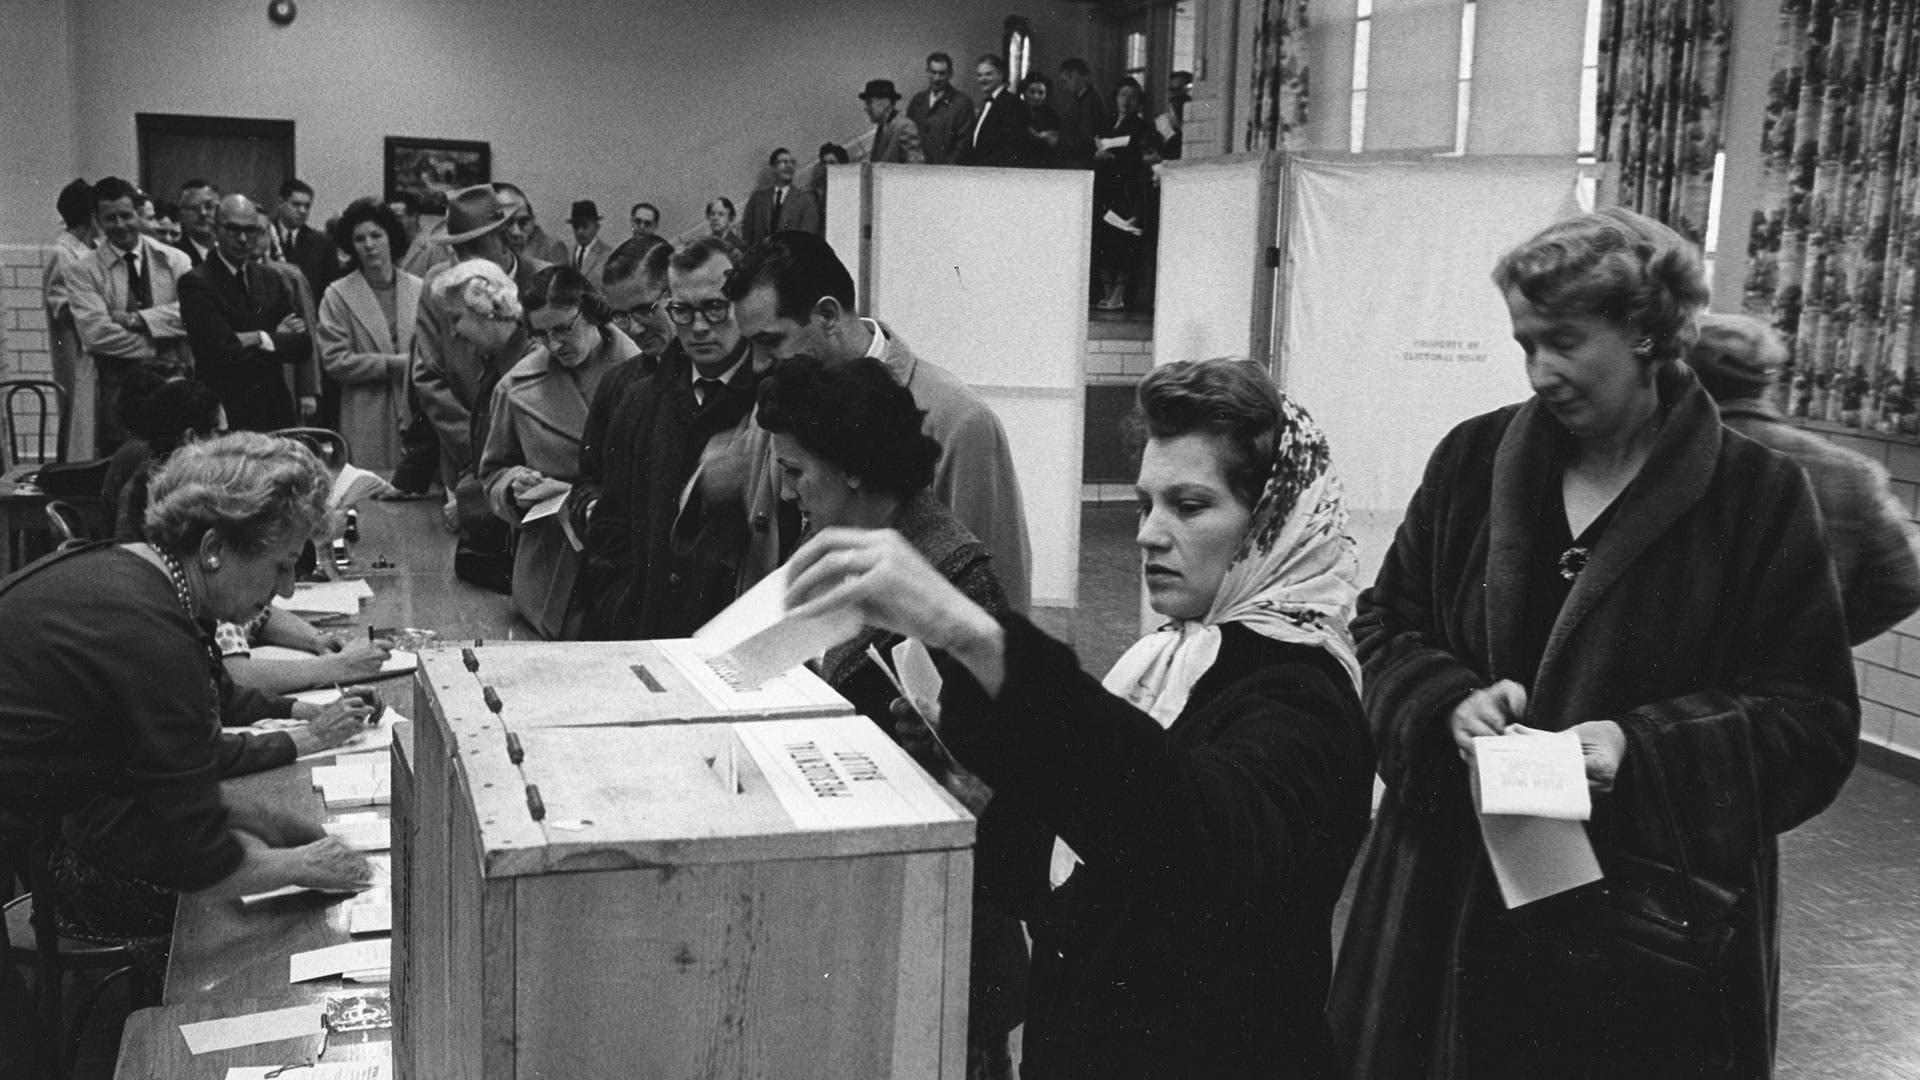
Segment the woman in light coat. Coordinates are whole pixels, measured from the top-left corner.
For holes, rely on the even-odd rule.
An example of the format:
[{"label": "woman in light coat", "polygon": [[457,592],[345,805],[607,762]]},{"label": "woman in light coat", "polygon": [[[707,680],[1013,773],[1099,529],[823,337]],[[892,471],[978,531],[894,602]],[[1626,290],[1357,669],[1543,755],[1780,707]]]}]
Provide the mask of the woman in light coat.
[{"label": "woman in light coat", "polygon": [[354,201],[341,216],[334,240],[349,256],[355,269],[329,286],[318,308],[316,343],[323,370],[341,384],[340,431],[349,443],[355,465],[384,474],[398,464],[402,454],[402,431],[410,418],[407,399],[408,364],[423,285],[419,277],[396,268],[407,243],[405,230],[388,206],[370,197]]},{"label": "woman in light coat", "polygon": [[589,406],[603,376],[639,354],[639,348],[610,322],[611,311],[579,270],[561,263],[540,270],[520,296],[535,346],[501,378],[492,395],[489,427],[479,465],[479,477],[495,515],[518,527],[512,579],[515,609],[547,639],[578,638],[580,613],[571,600],[579,566],[579,550],[564,528],[565,512],[547,513],[530,522],[523,520],[537,505],[567,491],[580,477],[580,446]]}]

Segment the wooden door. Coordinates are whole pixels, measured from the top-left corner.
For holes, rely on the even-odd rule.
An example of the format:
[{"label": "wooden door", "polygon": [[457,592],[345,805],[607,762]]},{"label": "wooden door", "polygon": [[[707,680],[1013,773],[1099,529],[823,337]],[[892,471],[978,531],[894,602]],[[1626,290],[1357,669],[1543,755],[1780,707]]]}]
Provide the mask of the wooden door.
[{"label": "wooden door", "polygon": [[281,182],[295,175],[295,135],[292,121],[137,113],[136,118],[140,185],[160,198],[174,199],[183,181],[194,178],[209,180],[224,193],[245,193],[264,209],[271,207]]}]

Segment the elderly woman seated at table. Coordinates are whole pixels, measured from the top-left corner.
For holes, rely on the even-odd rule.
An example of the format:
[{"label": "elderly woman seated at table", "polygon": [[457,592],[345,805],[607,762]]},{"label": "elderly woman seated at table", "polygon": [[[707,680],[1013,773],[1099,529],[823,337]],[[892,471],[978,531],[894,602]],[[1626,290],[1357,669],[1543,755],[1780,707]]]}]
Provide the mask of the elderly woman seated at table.
[{"label": "elderly woman seated at table", "polygon": [[[308,450],[289,440],[245,432],[183,447],[153,476],[144,542],[92,545],[43,558],[0,583],[0,619],[8,644],[0,653],[0,828],[15,838],[51,815],[63,816],[64,846],[54,855],[63,932],[82,938],[129,942],[147,971],[161,970],[177,891],[237,896],[292,884],[350,891],[369,881],[367,862],[311,823],[273,806],[248,805],[224,798],[219,779],[292,762],[296,756],[335,746],[363,728],[371,707],[356,694],[324,708],[237,688],[225,678],[211,639],[214,620],[247,623],[277,594],[291,595],[294,561],[326,520],[327,473]],[[222,723],[273,717],[306,719],[307,727],[261,735],[222,731]]]}]

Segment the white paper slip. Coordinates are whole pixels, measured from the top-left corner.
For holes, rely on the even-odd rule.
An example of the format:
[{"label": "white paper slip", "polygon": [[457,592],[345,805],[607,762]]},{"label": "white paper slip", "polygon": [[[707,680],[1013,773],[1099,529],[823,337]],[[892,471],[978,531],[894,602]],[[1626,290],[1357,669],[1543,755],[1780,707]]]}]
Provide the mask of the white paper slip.
[{"label": "white paper slip", "polygon": [[357,806],[386,805],[390,803],[391,761],[316,766],[312,771],[312,786],[321,791],[329,809]]},{"label": "white paper slip", "polygon": [[361,895],[347,905],[348,931],[350,935],[386,934],[392,931],[392,909],[390,892],[384,888]]},{"label": "white paper slip", "polygon": [[1518,907],[1596,881],[1603,876],[1582,821],[1527,816],[1482,814],[1479,818],[1484,842],[1502,897],[1509,908]]},{"label": "white paper slip", "polygon": [[1174,126],[1172,119],[1168,114],[1163,113],[1157,117],[1155,123],[1156,129],[1164,139],[1170,140],[1176,136],[1177,130]]},{"label": "white paper slip", "polygon": [[338,822],[328,822],[325,827],[328,833],[338,838],[350,849],[362,852],[382,852],[391,850],[391,823],[383,818],[371,821]]},{"label": "white paper slip", "polygon": [[390,489],[390,485],[376,473],[347,463],[335,476],[329,495],[329,506],[335,509],[343,509],[356,503],[367,496],[377,494]]},{"label": "white paper slip", "polygon": [[283,1040],[316,1036],[322,1032],[323,1005],[309,1004],[281,1009],[180,1025],[180,1032],[190,1051],[194,1055]]},{"label": "white paper slip", "polygon": [[1105,150],[1116,150],[1124,148],[1130,143],[1132,137],[1125,135],[1108,137],[1097,139],[1098,148]]},{"label": "white paper slip", "polygon": [[388,971],[391,961],[391,944],[389,938],[352,942],[290,955],[289,983],[296,983],[339,975],[355,976],[359,974]]},{"label": "white paper slip", "polygon": [[1572,732],[1534,732],[1524,729],[1516,733],[1474,739],[1474,762],[1480,813],[1487,815],[1520,815],[1583,822],[1591,817],[1591,800],[1585,773],[1585,764],[1578,736]]},{"label": "white paper slip", "polygon": [[358,757],[376,757],[385,760],[393,739],[393,724],[404,719],[389,707],[375,725],[362,731],[335,747],[316,751],[302,756],[299,761],[328,756],[336,757],[335,764],[346,764]]},{"label": "white paper slip", "polygon": [[792,618],[787,614],[786,597],[787,574],[783,571],[770,574],[693,635],[695,639],[710,643],[731,662],[733,673],[745,686],[755,686],[818,656],[856,635],[862,626],[857,615],[847,609],[809,618]]},{"label": "white paper slip", "polygon": [[319,583],[302,583],[295,586],[295,594],[291,599],[275,596],[272,601],[275,606],[286,610],[327,615],[358,615],[361,599],[373,597],[373,590],[364,580],[354,579]]},{"label": "white paper slip", "polygon": [[392,1074],[391,1060],[362,1060],[319,1062],[311,1065],[269,1066],[231,1066],[225,1075],[225,1080],[268,1080],[272,1078],[285,1078],[289,1080],[391,1080]]},{"label": "white paper slip", "polygon": [[525,512],[521,520],[523,525],[554,516],[560,512],[571,489],[571,485],[567,485],[557,493],[536,503]]},{"label": "white paper slip", "polygon": [[927,648],[918,638],[907,638],[890,650],[899,679],[899,685],[904,695],[930,724],[937,726],[939,722],[940,697],[943,687],[943,680]]},{"label": "white paper slip", "polygon": [[1114,211],[1109,208],[1100,219],[1102,223],[1133,235],[1142,235],[1142,229],[1129,220],[1122,218]]}]

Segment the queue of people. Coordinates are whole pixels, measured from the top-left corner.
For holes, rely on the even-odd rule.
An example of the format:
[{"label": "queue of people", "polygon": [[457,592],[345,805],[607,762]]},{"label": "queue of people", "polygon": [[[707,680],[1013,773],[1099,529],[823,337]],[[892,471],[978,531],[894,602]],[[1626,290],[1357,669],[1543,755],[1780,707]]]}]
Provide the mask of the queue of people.
[{"label": "queue of people", "polygon": [[[153,940],[173,892],[365,883],[364,862],[268,808],[223,806],[216,779],[337,740],[373,707],[360,696],[320,711],[236,685],[211,622],[268,633],[261,614],[324,517],[325,469],[297,442],[223,431],[318,414],[285,368],[311,352],[341,386],[338,424],[400,471],[420,415],[433,435],[462,577],[512,594],[519,615],[547,639],[683,638],[768,574],[785,574],[794,612],[855,611],[862,636],[821,658],[820,673],[977,813],[969,1075],[1012,1076],[1011,1031],[1020,1026],[1023,1077],[1752,1077],[1771,1070],[1779,989],[1777,836],[1825,809],[1852,769],[1861,712],[1848,648],[1920,609],[1920,559],[1879,472],[1809,442],[1758,404],[1780,361],[1766,326],[1708,315],[1699,252],[1668,228],[1624,209],[1557,222],[1494,266],[1534,396],[1456,426],[1436,449],[1376,580],[1363,593],[1337,472],[1338,450],[1259,367],[1222,360],[1163,365],[1138,388],[1140,574],[1160,625],[1099,678],[1028,619],[1030,547],[1005,428],[975,392],[859,309],[852,276],[793,189],[794,155],[777,150],[772,195],[749,201],[748,239],[726,199],[678,243],[638,234],[583,265],[533,256],[525,195],[509,184],[454,191],[425,280],[404,269],[405,228],[382,202],[352,203],[336,232],[352,263],[303,315],[297,282],[260,266],[258,210],[237,195],[212,203],[213,243],[181,281],[183,312],[216,307],[226,281],[275,302],[250,322],[181,316],[198,380],[141,358],[131,419],[151,458],[119,483],[123,542],[49,557],[0,583],[0,625],[31,646],[0,653],[0,807],[8,822],[67,814],[66,876],[79,931]],[[1473,786],[1475,748],[1533,731],[1573,732],[1582,750],[1602,882],[1509,908],[1484,855]],[[1100,112],[1079,65],[1058,104],[1031,78],[1019,114],[1035,145],[1090,160],[1100,200],[1122,222],[1146,213],[1138,168],[1165,146],[1131,85]],[[1010,113],[1003,69],[981,61],[981,106],[932,87],[901,116],[890,83],[863,94],[887,144],[964,160]],[[63,280],[126,283],[116,326],[170,327],[121,187],[91,189],[112,254],[72,255]],[[931,648],[946,684],[938,705],[900,701],[865,649],[911,637]],[[235,746],[219,717],[306,718],[299,734]],[[102,670],[82,624],[165,669]],[[1125,245],[1099,262],[1110,295],[1127,289]],[[1335,952],[1334,907],[1356,865],[1355,900]]]}]

